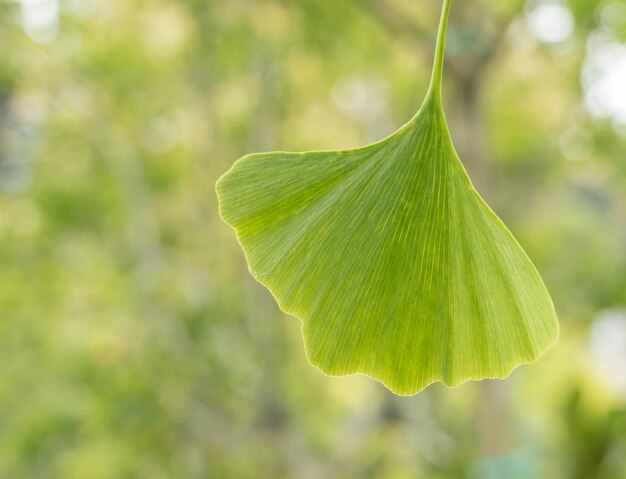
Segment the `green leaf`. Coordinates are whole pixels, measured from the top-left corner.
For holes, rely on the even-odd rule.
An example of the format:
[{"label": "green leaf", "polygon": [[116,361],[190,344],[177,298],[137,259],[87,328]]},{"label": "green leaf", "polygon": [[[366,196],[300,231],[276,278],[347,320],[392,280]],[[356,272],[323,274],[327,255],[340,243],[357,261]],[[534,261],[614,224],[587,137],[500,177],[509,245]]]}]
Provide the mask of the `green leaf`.
[{"label": "green leaf", "polygon": [[470,379],[507,376],[515,366],[536,360],[558,338],[558,325],[552,301],[537,271],[510,232],[475,191],[453,147],[441,103],[441,79],[449,0],[445,0],[431,87],[422,108],[412,120],[389,137],[377,143],[353,150],[298,153],[279,152],[249,155],[239,160],[217,183],[221,217],[235,229],[253,276],[270,290],[284,311],[300,318],[307,355],[311,363],[329,375],[363,373],[381,382],[397,394],[414,394],[436,380],[452,386]]}]

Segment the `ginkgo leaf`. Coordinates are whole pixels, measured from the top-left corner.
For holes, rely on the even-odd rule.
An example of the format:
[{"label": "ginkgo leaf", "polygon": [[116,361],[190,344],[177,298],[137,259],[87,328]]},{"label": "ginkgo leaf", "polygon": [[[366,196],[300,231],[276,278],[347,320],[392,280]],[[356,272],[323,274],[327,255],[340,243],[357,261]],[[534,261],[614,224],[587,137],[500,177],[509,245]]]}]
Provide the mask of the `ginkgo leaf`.
[{"label": "ginkgo leaf", "polygon": [[250,155],[240,159],[217,183],[221,217],[235,229],[253,276],[270,290],[283,310],[301,319],[308,360],[329,376],[362,373],[380,381],[397,394],[414,394],[436,380],[452,386],[470,379],[505,378],[516,366],[536,360],[558,338],[558,325],[552,301],[535,267],[510,232],[475,191],[453,147],[441,104],[441,80],[445,38],[450,1],[444,1],[431,87],[420,110],[412,120],[389,137],[377,143],[353,150],[298,153],[279,152]]}]

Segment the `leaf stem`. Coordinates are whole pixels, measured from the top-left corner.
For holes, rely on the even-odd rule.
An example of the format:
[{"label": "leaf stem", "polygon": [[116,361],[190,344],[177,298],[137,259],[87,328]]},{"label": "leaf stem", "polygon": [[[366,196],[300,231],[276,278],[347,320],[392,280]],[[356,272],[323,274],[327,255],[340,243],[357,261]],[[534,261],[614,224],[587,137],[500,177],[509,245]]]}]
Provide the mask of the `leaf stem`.
[{"label": "leaf stem", "polygon": [[442,93],[442,85],[443,67],[445,54],[446,40],[448,22],[451,0],[444,0],[442,10],[439,27],[431,82],[428,96],[434,95],[434,99],[441,103]]}]

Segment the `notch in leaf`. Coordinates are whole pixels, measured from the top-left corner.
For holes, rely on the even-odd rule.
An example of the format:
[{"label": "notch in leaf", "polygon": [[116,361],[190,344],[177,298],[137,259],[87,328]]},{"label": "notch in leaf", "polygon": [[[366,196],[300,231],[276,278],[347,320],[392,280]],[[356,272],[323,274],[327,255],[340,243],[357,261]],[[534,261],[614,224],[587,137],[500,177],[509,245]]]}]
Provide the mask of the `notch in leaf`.
[{"label": "notch in leaf", "polygon": [[271,291],[283,311],[302,319],[302,329],[308,360],[329,376],[363,373],[381,382],[398,395],[414,394],[436,380],[453,387],[469,379],[504,378],[519,364],[535,361],[558,338],[558,324],[552,301],[535,267],[506,227],[476,192],[453,146],[442,108],[442,71],[450,0],[444,0],[430,89],[417,115],[392,135],[377,143],[351,150],[298,153],[277,152],[249,155],[239,160],[217,183],[221,218],[235,229],[253,276]]}]

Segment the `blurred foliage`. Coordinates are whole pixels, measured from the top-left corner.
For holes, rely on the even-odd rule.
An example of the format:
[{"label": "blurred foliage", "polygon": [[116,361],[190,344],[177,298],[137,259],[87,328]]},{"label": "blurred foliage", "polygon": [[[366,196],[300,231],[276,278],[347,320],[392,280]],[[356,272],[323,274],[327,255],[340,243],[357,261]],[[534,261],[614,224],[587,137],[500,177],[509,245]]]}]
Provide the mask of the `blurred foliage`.
[{"label": "blurred foliage", "polygon": [[305,362],[297,320],[282,315],[265,290],[250,279],[233,234],[218,218],[213,183],[237,158],[250,151],[352,148],[390,133],[415,113],[427,85],[439,2],[434,0],[207,0],[1,0],[0,9],[0,477],[15,478],[482,478],[576,478],[621,479],[626,477],[626,133],[623,123],[590,114],[584,103],[584,72],[592,39],[604,34],[617,42],[626,41],[626,1],[570,0],[563,4],[575,22],[573,33],[555,45],[534,38],[526,17],[537,2],[479,0],[454,2],[449,59],[445,78],[447,111],[457,146],[478,189],[518,237],[546,280],[561,318],[561,340],[539,363],[518,369],[504,382],[469,383],[452,390],[436,384],[414,398],[398,398],[366,377],[326,378]]}]

